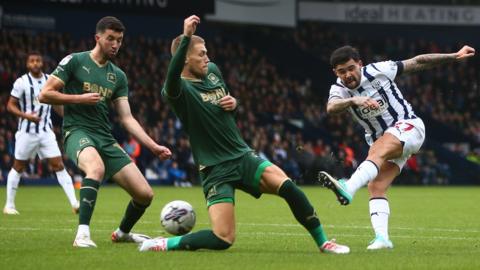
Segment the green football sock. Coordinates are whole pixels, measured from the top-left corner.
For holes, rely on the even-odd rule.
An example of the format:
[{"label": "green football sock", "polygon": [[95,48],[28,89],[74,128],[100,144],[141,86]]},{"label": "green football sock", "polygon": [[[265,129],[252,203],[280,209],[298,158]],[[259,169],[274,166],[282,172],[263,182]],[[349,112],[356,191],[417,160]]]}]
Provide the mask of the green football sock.
[{"label": "green football sock", "polygon": [[325,242],[328,241],[327,237],[321,226],[319,218],[317,216],[313,207],[304,193],[289,179],[283,183],[279,190],[278,195],[285,199],[298,222],[304,226],[309,232],[312,236],[319,247]]},{"label": "green football sock", "polygon": [[80,191],[80,196],[79,219],[79,224],[84,225],[89,225],[94,209],[96,201],[97,195],[98,190],[100,186],[100,182],[90,179],[86,178],[82,180],[82,185]]},{"label": "green football sock", "polygon": [[149,205],[143,205],[138,203],[131,200],[128,205],[126,211],[119,227],[121,231],[125,233],[129,233],[130,232],[132,228],[141,217],[144,213],[146,209]]},{"label": "green football sock", "polygon": [[203,230],[182,236],[168,238],[167,243],[167,250],[194,250],[201,249],[222,250],[227,249],[232,245],[219,238],[210,230]]}]

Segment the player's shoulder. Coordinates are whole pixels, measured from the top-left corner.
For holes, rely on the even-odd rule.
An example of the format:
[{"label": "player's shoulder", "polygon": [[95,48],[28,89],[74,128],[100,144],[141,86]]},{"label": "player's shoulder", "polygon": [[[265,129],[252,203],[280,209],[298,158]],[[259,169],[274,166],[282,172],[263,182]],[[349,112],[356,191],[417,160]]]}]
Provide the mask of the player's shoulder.
[{"label": "player's shoulder", "polygon": [[384,73],[389,72],[396,71],[398,67],[397,64],[397,62],[390,60],[385,60],[387,61],[383,61],[371,63],[365,66],[364,68],[366,72],[380,73]]},{"label": "player's shoulder", "polygon": [[221,76],[221,72],[219,68],[215,63],[211,62],[209,62],[208,65],[208,73],[214,73],[219,76]]},{"label": "player's shoulder", "polygon": [[337,80],[331,85],[330,90],[333,91],[346,91],[347,89],[342,83],[340,79],[338,77]]},{"label": "player's shoulder", "polygon": [[86,52],[79,52],[71,53],[65,56],[59,63],[60,66],[64,66],[68,64],[72,64],[72,63],[84,61],[85,59],[88,55],[88,51],[84,51]]},{"label": "player's shoulder", "polygon": [[14,82],[14,86],[17,87],[19,87],[25,85],[27,82],[28,84],[28,77],[27,73],[20,75]]}]

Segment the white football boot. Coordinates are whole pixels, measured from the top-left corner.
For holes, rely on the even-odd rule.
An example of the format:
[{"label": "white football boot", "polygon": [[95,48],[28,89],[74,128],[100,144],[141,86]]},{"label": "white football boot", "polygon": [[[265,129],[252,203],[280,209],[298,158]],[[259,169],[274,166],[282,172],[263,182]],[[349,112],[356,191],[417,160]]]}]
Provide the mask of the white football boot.
[{"label": "white football boot", "polygon": [[367,246],[367,250],[389,249],[391,249],[393,248],[393,244],[389,239],[385,239],[385,238],[379,235],[377,235],[370,243],[368,247]]},{"label": "white football boot", "polygon": [[325,242],[320,248],[321,252],[325,253],[334,254],[347,254],[350,252],[350,248],[348,246],[337,244],[335,239],[332,239],[332,240]]},{"label": "white football boot", "polygon": [[84,234],[76,237],[73,243],[74,248],[75,247],[86,248],[96,248],[97,246],[90,238],[88,235]]},{"label": "white football boot", "polygon": [[3,210],[3,213],[7,215],[17,215],[21,214],[14,208],[16,207],[7,207],[5,206]]},{"label": "white football boot", "polygon": [[122,232],[118,229],[112,233],[111,238],[112,242],[117,243],[123,243],[121,242],[128,243],[142,243],[146,240],[150,239],[152,238],[146,235],[134,233],[129,233],[127,234]]},{"label": "white football boot", "polygon": [[157,238],[146,240],[140,245],[139,250],[140,252],[149,251],[167,251],[167,238],[157,237],[159,238]]}]

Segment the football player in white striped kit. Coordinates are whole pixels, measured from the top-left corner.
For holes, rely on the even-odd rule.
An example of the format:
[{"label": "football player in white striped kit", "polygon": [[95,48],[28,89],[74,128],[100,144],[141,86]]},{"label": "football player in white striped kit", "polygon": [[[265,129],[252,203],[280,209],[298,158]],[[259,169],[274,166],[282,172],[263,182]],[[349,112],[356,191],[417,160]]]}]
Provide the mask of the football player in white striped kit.
[{"label": "football player in white striped kit", "polygon": [[366,130],[365,138],[370,147],[366,160],[361,163],[348,181],[343,179],[337,180],[326,172],[319,172],[319,181],[325,186],[333,191],[342,205],[347,205],[351,202],[356,191],[367,184],[370,197],[369,206],[372,226],[375,232],[375,238],[366,249],[373,250],[394,247],[388,236],[388,220],[390,212],[389,203],[386,197],[387,190],[410,156],[418,152],[425,139],[425,129],[424,124],[420,118],[416,116],[411,106],[403,97],[394,80],[397,76],[427,69],[444,64],[456,62],[474,56],[476,50],[466,45],[456,53],[442,54],[424,54],[402,61],[387,61],[375,63],[364,66],[356,49],[350,46],[345,46],[334,50],[329,61],[338,80],[331,87],[327,107],[327,113],[332,114],[349,111],[354,118]]},{"label": "football player in white striped kit", "polygon": [[[19,214],[15,206],[15,198],[22,172],[26,169],[29,159],[38,154],[41,159],[47,159],[50,166],[56,174],[58,181],[64,190],[74,213],[77,213],[79,205],[75,195],[72,179],[65,169],[55,135],[52,129],[51,117],[51,105],[43,104],[38,101],[38,97],[43,86],[47,80],[48,76],[42,72],[43,64],[43,60],[41,54],[37,52],[30,52],[27,56],[26,64],[28,72],[16,80],[13,86],[10,97],[7,104],[7,110],[19,118],[18,130],[15,136],[15,156],[13,165],[7,177],[7,197],[5,206],[3,210],[3,214],[14,215]],[[54,108],[62,115],[62,107]]]}]

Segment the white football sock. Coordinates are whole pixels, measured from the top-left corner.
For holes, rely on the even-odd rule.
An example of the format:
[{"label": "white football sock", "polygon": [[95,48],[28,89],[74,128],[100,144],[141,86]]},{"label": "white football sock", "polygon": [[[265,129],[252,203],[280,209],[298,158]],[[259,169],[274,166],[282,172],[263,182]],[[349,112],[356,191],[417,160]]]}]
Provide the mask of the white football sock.
[{"label": "white football sock", "polygon": [[384,238],[388,240],[389,239],[388,232],[388,221],[390,213],[389,203],[387,199],[382,197],[378,197],[370,199],[369,204],[370,213],[372,226],[376,235],[382,236]]},{"label": "white football sock", "polygon": [[78,227],[76,238],[80,237],[81,236],[85,236],[85,235],[89,237],[87,238],[90,238],[90,234],[89,225],[82,224],[81,223]]},{"label": "white football sock", "polygon": [[7,194],[6,203],[5,207],[10,208],[15,208],[15,198],[17,189],[20,181],[21,176],[22,175],[13,168],[12,167],[8,174],[7,179],[6,192]]},{"label": "white football sock", "polygon": [[360,188],[364,186],[369,182],[375,179],[378,174],[378,170],[377,166],[373,162],[369,160],[365,160],[358,166],[356,170],[350,178],[346,183],[346,187],[348,192],[353,196]]},{"label": "white football sock", "polygon": [[78,206],[78,202],[76,198],[74,187],[73,185],[71,176],[69,175],[65,169],[61,170],[63,171],[57,171],[56,173],[57,179],[59,183],[62,187],[64,191],[67,196],[70,203],[72,207],[74,207]]}]

